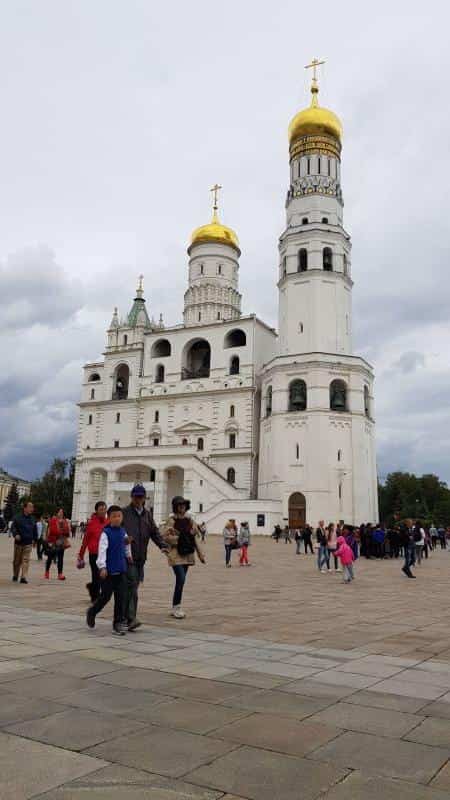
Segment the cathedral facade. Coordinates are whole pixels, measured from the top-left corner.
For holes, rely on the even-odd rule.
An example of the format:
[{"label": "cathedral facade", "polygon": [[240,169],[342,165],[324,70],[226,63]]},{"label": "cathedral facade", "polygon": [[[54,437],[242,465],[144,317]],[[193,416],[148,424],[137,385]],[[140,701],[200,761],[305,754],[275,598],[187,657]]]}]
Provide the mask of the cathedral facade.
[{"label": "cathedral facade", "polygon": [[279,310],[278,333],[253,315],[242,315],[239,288],[239,241],[234,231],[219,221],[215,186],[212,221],[193,232],[188,250],[188,280],[182,324],[167,328],[148,317],[141,279],[129,314],[120,319],[116,308],[107,335],[104,360],[85,365],[80,407],[73,520],[86,520],[97,500],[126,505],[133,484],[144,483],[157,523],[166,519],[173,495],[189,497],[194,515],[216,533],[229,517],[248,521],[254,532],[270,533],[275,523],[295,527],[305,521],[315,526],[320,519],[353,523],[376,522],[378,515],[372,368],[352,351],[352,274],[350,237],[343,227],[343,202],[340,176],[342,131],[338,116],[318,104],[318,86],[314,72],[311,105],[294,116],[289,128],[290,179],[286,202],[286,227],[280,238],[278,274]]}]

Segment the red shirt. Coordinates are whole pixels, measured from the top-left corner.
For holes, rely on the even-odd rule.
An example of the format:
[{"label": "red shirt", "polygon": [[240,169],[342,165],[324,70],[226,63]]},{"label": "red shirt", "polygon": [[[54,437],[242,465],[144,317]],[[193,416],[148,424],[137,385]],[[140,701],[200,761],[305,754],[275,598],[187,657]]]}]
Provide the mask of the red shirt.
[{"label": "red shirt", "polygon": [[66,518],[60,519],[56,517],[52,517],[49,521],[49,525],[47,537],[47,541],[49,544],[53,544],[62,537],[68,537],[70,534],[70,529],[68,521]]},{"label": "red shirt", "polygon": [[90,554],[98,555],[99,542],[101,534],[107,522],[107,518],[100,518],[95,512],[91,517],[87,525],[80,550],[78,558],[83,559],[86,548]]}]

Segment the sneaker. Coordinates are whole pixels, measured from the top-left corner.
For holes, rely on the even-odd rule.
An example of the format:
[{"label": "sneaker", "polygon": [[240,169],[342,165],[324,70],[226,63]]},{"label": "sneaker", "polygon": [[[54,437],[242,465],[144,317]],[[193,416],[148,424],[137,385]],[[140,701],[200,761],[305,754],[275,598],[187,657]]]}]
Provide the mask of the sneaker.
[{"label": "sneaker", "polygon": [[91,628],[95,628],[95,614],[92,608],[91,607],[87,609],[86,616],[86,621],[87,625]]},{"label": "sneaker", "polygon": [[26,578],[22,577],[20,580],[20,583],[23,584],[28,584],[28,580]]},{"label": "sneaker", "polygon": [[12,582],[18,582],[18,578],[17,576],[13,576],[12,578]]},{"label": "sneaker", "polygon": [[49,572],[47,570],[44,575],[44,578],[47,580],[49,580],[50,576]]},{"label": "sneaker", "polygon": [[228,568],[231,568],[232,565],[230,564],[226,564],[227,569]]},{"label": "sneaker", "polygon": [[338,567],[338,568],[335,569],[336,574],[337,573],[341,573],[342,571],[342,569]]},{"label": "sneaker", "polygon": [[127,621],[123,621],[120,623],[120,627],[125,634],[128,632],[128,625]]},{"label": "sneaker", "polygon": [[183,619],[187,616],[186,615],[179,607],[174,607],[170,613],[170,615],[176,619]]},{"label": "sneaker", "polygon": [[127,625],[127,630],[131,632],[133,632],[139,628],[142,624],[142,622],[136,618],[134,620],[130,621]]},{"label": "sneaker", "polygon": [[61,575],[58,575],[58,580],[63,581],[67,580],[66,579],[64,575],[63,574],[59,574]]},{"label": "sneaker", "polygon": [[325,569],[327,568],[323,568],[319,571],[322,573],[325,574],[330,570]]},{"label": "sneaker", "polygon": [[123,630],[121,624],[117,624],[113,626],[112,633],[114,635],[121,636],[125,636],[125,630]]}]

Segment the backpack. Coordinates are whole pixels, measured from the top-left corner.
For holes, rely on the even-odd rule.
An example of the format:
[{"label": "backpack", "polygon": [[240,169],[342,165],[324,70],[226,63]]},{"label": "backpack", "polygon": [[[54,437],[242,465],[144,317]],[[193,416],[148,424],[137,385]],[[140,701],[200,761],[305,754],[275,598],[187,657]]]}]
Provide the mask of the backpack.
[{"label": "backpack", "polygon": [[192,520],[185,518],[175,520],[174,526],[178,534],[178,540],[177,547],[178,553],[182,556],[192,555],[195,551],[195,536],[191,533],[192,525]]},{"label": "backpack", "polygon": [[414,540],[415,542],[419,542],[421,541],[422,537],[421,533],[419,529],[416,528],[415,527],[413,537],[414,535]]}]

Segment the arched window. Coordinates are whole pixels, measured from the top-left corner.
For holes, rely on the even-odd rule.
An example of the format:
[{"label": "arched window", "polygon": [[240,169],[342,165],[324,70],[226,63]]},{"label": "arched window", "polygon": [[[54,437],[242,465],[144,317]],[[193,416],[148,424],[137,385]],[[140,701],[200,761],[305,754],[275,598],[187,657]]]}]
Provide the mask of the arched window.
[{"label": "arched window", "polygon": [[343,267],[344,275],[347,276],[348,276],[348,263],[346,254],[344,252],[343,259]]},{"label": "arched window", "polygon": [[285,277],[287,273],[287,260],[286,256],[284,256],[282,262],[282,267],[283,277]]},{"label": "arched window", "polygon": [[319,155],[317,162],[317,169],[319,175],[321,172],[321,159]]},{"label": "arched window", "polygon": [[236,447],[236,434],[234,433],[230,433],[229,436],[229,448],[231,449],[235,449]]},{"label": "arched window", "polygon": [[123,337],[123,344],[125,347],[128,343],[128,337],[129,336],[125,335]]},{"label": "arched window", "polygon": [[100,381],[101,379],[99,374],[98,373],[94,373],[90,375],[88,379],[89,382],[93,382]]},{"label": "arched window", "polygon": [[221,318],[221,312],[219,312],[221,311],[217,312],[217,320],[220,320]]},{"label": "arched window", "polygon": [[200,266],[200,274],[203,275],[204,273],[204,266],[202,263]]},{"label": "arched window", "polygon": [[370,398],[369,389],[367,385],[365,385],[364,388],[364,407],[365,415],[370,418],[371,414],[370,413]]},{"label": "arched window", "polygon": [[151,469],[150,472],[150,482],[153,483],[155,482],[156,474],[154,469]]},{"label": "arched window", "polygon": [[117,412],[116,415],[116,424],[120,424],[120,412]]},{"label": "arched window", "polygon": [[298,461],[300,458],[300,446],[297,442],[296,447],[296,460]]},{"label": "arched window", "polygon": [[343,380],[335,379],[330,383],[330,410],[341,412],[347,411],[347,385]]},{"label": "arched window", "polygon": [[267,389],[266,396],[266,402],[265,407],[266,417],[267,417],[271,416],[272,412],[272,400],[273,392],[271,384]]},{"label": "arched window", "polygon": [[331,247],[324,247],[323,250],[323,269],[326,271],[333,271],[333,255]]},{"label": "arched window", "polygon": [[230,375],[235,375],[239,374],[240,368],[240,360],[238,356],[233,356],[230,362]]},{"label": "arched window", "polygon": [[204,440],[201,436],[197,441],[197,450],[199,451],[203,451],[204,449]]},{"label": "arched window", "polygon": [[302,225],[307,225],[309,221],[307,217],[303,217],[305,218],[302,218]]},{"label": "arched window", "polygon": [[224,348],[231,348],[242,347],[246,345],[246,335],[244,331],[240,329],[235,329],[230,331],[229,331],[225,337],[224,344]]},{"label": "arched window", "polygon": [[327,217],[323,217],[321,221],[322,221],[322,224],[328,224],[329,221]]},{"label": "arched window", "polygon": [[307,387],[304,380],[299,379],[291,382],[289,386],[289,402],[288,411],[304,411],[307,407]]},{"label": "arched window", "polygon": [[340,448],[337,453],[337,459],[339,463],[342,459],[342,451]]},{"label": "arched window", "polygon": [[154,422],[157,423],[159,422],[159,418],[160,414],[159,410],[155,410],[154,415]]},{"label": "arched window", "polygon": [[308,267],[308,252],[306,248],[301,248],[298,253],[298,271],[301,272],[307,271]]},{"label": "arched window", "polygon": [[310,172],[311,161],[309,157],[307,159],[307,173],[309,176]]},{"label": "arched window", "polygon": [[188,440],[187,438],[183,438],[182,441],[182,446],[187,446],[188,444]]},{"label": "arched window", "polygon": [[227,481],[231,484],[235,485],[236,475],[235,470],[233,467],[229,467],[227,471]]},{"label": "arched window", "polygon": [[217,274],[220,275],[222,274],[222,266],[220,263],[217,267]]},{"label": "arched window", "polygon": [[164,365],[160,364],[156,366],[155,377],[155,383],[164,383],[165,377],[165,370]]},{"label": "arched window", "polygon": [[171,346],[170,342],[166,339],[160,339],[153,344],[151,352],[151,357],[156,358],[167,357],[171,355]]},{"label": "arched window", "polygon": [[129,378],[130,374],[128,365],[122,364],[117,367],[113,383],[113,400],[123,400],[128,398],[129,382]]},{"label": "arched window", "polygon": [[204,339],[197,339],[188,343],[184,349],[183,355],[182,378],[184,380],[206,378],[210,376],[211,350],[210,344]]},{"label": "arched window", "polygon": [[91,389],[90,398],[91,400],[95,399],[95,389]]},{"label": "arched window", "polygon": [[93,415],[91,414],[89,414],[88,419],[88,425],[92,425],[93,419]]},{"label": "arched window", "polygon": [[235,416],[235,407],[236,406],[232,405],[230,407],[230,418],[234,418]]}]

